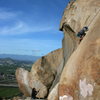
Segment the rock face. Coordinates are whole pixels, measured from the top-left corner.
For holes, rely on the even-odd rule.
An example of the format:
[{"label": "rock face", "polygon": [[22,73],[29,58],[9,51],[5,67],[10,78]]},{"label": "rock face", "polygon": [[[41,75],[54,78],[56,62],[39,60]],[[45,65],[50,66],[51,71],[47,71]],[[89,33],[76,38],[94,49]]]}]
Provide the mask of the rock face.
[{"label": "rock face", "polygon": [[91,22],[96,14],[98,13],[100,5],[100,0],[88,0],[90,1],[84,0],[70,0],[73,2],[70,2],[64,12],[63,18],[62,18],[60,26],[60,31],[61,29],[64,33],[63,45],[64,55],[65,61],[66,63],[70,55],[77,47],[79,43],[79,39],[76,36],[76,34],[85,26],[89,26],[87,25],[91,24]]},{"label": "rock face", "polygon": [[[88,31],[86,36],[85,37],[74,52],[69,59],[68,62],[64,62],[66,63],[65,65],[61,76],[58,90],[59,94],[59,100],[65,100],[63,99],[70,100],[99,100],[100,98],[100,51],[99,53],[100,45],[100,27],[99,29],[100,23],[100,11],[99,13],[100,7],[100,0],[94,1],[96,0],[89,0],[91,1],[83,0],[75,0],[77,1],[72,4],[69,4],[70,7],[66,9],[60,26],[64,25],[66,26],[63,26],[63,30],[65,30],[67,24],[67,26],[68,26],[76,33],[80,30],[85,26],[87,26],[89,27],[89,31]],[[69,34],[68,32],[67,34]]]},{"label": "rock face", "polygon": [[100,23],[100,14],[98,14],[98,15],[93,22],[93,23],[89,28],[89,30],[86,36],[80,44],[77,49],[72,55],[66,64],[62,74],[61,76],[59,88],[59,98],[63,98],[65,95],[65,98],[71,98],[68,100],[99,100],[100,98],[100,51],[99,53],[100,47],[100,27],[99,29]]},{"label": "rock face", "polygon": [[[37,93],[36,97],[39,98],[44,98],[46,97],[51,86],[56,76],[56,74],[59,75],[57,70],[58,70],[58,67],[62,65],[63,66],[62,60],[63,62],[63,56],[62,49],[57,49],[59,50],[56,50],[48,54],[49,55],[44,56],[38,60],[34,63],[30,72],[27,71],[21,68],[17,69],[16,72],[16,76],[18,83],[20,89],[25,96],[31,96],[32,94],[32,89],[34,88],[37,92]],[[55,83],[54,86],[56,85]]]},{"label": "rock face", "polygon": [[54,80],[56,76],[57,70],[59,66],[60,65],[62,60],[63,60],[62,49],[61,49],[54,51],[50,53],[46,56],[44,56],[40,59],[34,64],[33,64],[30,74],[30,86],[31,88],[35,88],[36,90],[37,91],[38,91],[37,97],[39,98],[43,98],[47,96],[48,91],[52,84],[52,83]]},{"label": "rock face", "polygon": [[60,84],[56,84],[55,88],[53,88],[48,97],[48,100],[59,100],[58,97],[58,90],[57,92],[58,88],[58,85]]},{"label": "rock face", "polygon": [[[99,29],[100,23],[100,0],[88,0],[90,1],[84,0],[77,0],[74,2],[70,2],[65,10],[64,15],[61,22],[60,29],[61,30],[64,32],[63,47],[64,53],[64,63],[65,65],[62,73],[60,79],[59,85],[53,89],[49,95],[48,100],[51,100],[50,98],[52,97],[52,100],[57,100],[56,98],[59,98],[59,100],[98,100],[100,99],[100,51],[100,27]],[[84,26],[88,26],[89,30],[84,38],[80,44],[79,45],[79,40],[76,36],[76,35]],[[68,54],[66,54],[70,51],[74,51],[69,59],[68,58]],[[56,94],[55,96],[52,94],[54,89],[56,93],[58,90],[58,97]]]}]

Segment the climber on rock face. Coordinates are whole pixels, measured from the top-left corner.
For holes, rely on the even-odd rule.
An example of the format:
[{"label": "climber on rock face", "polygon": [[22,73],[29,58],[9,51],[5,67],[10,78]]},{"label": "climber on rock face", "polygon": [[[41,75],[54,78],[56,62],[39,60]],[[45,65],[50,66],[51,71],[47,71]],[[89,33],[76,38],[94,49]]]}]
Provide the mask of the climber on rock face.
[{"label": "climber on rock face", "polygon": [[80,39],[80,43],[86,34],[85,32],[88,31],[88,27],[86,26],[87,27],[83,27],[81,31],[77,33],[77,37],[81,38]]}]

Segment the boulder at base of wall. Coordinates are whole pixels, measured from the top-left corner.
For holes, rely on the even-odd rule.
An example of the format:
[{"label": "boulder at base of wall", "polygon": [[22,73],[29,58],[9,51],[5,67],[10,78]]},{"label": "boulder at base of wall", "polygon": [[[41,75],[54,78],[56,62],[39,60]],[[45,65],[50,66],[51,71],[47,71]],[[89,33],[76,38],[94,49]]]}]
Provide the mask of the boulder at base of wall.
[{"label": "boulder at base of wall", "polygon": [[56,50],[48,54],[49,55],[44,56],[38,60],[34,63],[30,72],[27,71],[21,68],[17,69],[16,72],[16,76],[18,83],[20,89],[22,93],[26,96],[32,96],[32,90],[34,93],[33,89],[34,91],[35,89],[36,95],[35,97],[38,98],[46,98],[46,97],[48,94],[50,88],[56,76],[57,72],[58,69],[60,65],[63,60],[63,55],[62,51],[63,53],[62,49],[57,49],[59,50]]},{"label": "boulder at base of wall", "polygon": [[56,50],[52,52],[47,55],[42,57],[42,58],[35,62],[35,64],[33,64],[30,74],[30,78],[29,80],[30,86],[31,88],[35,88],[37,92],[37,93],[36,97],[39,98],[43,98],[47,96],[50,88],[55,78],[57,73],[57,69],[59,68],[59,64],[60,66],[62,59],[63,61],[62,49],[57,49],[59,50]]},{"label": "boulder at base of wall", "polygon": [[29,72],[26,70],[22,68],[18,68],[16,71],[16,77],[18,84],[19,88],[25,96],[31,96],[32,92],[32,90],[29,86]]}]

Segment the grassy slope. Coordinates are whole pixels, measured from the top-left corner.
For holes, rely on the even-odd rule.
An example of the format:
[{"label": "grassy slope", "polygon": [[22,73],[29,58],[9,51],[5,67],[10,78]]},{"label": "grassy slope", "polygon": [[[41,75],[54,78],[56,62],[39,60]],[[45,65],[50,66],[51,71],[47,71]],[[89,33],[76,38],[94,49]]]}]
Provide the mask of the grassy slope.
[{"label": "grassy slope", "polygon": [[20,94],[20,92],[18,88],[8,87],[0,87],[0,97],[10,97],[15,96],[19,94]]}]

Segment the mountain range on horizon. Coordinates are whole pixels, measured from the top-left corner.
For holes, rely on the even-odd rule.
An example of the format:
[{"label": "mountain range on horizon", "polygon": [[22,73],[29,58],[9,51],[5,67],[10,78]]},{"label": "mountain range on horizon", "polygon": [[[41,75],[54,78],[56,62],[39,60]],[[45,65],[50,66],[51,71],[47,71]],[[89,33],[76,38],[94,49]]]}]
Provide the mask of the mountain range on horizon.
[{"label": "mountain range on horizon", "polygon": [[23,55],[11,54],[0,54],[0,58],[10,58],[15,60],[28,61],[35,61],[40,58],[39,56],[35,56],[27,55]]}]

